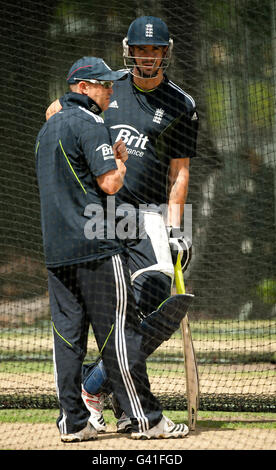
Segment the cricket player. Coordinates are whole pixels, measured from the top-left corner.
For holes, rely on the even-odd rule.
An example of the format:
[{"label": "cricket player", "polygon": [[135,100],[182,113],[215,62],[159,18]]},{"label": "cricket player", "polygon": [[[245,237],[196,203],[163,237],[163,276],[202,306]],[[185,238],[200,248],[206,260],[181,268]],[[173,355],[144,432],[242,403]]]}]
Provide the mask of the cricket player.
[{"label": "cricket player", "polygon": [[[198,115],[194,99],[168,78],[165,72],[171,59],[173,42],[169,35],[167,26],[160,18],[145,16],[133,21],[123,42],[124,65],[128,71],[128,79],[114,84],[113,95],[108,110],[104,112],[105,123],[109,127],[113,143],[122,139],[126,146],[129,157],[126,163],[127,171],[122,189],[116,194],[117,205],[124,203],[135,207],[146,237],[125,240],[128,257],[128,263],[137,306],[137,315],[143,319],[170,296],[174,275],[174,263],[180,251],[182,258],[182,268],[186,269],[191,258],[191,242],[179,235],[180,227],[188,191],[190,159],[196,155],[196,145],[198,126]],[[107,378],[101,361],[95,368],[89,366],[84,370],[83,387],[83,399],[91,413],[91,421],[99,431],[105,431],[106,427],[103,418],[102,412],[105,395],[98,386]],[[126,432],[130,430],[130,420],[120,410],[116,410],[118,432]],[[51,115],[58,103],[54,103],[47,111],[47,118]],[[66,103],[66,94],[58,104],[58,109]],[[157,209],[166,205],[166,215]]]}]

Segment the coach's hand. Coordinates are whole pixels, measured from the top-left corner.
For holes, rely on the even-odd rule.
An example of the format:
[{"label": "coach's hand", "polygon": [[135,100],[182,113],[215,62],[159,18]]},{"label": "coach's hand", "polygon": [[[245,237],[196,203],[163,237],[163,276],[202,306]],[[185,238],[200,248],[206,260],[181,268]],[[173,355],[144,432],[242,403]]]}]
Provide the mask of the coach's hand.
[{"label": "coach's hand", "polygon": [[179,228],[170,228],[168,231],[169,240],[169,244],[171,252],[173,264],[175,265],[177,261],[178,255],[180,255],[180,259],[182,271],[186,270],[192,258],[192,244],[191,240],[179,234]]},{"label": "coach's hand", "polygon": [[128,158],[128,153],[124,142],[123,142],[121,138],[119,141],[115,142],[115,143],[113,146],[113,150],[115,158],[121,160],[124,164]]},{"label": "coach's hand", "polygon": [[47,120],[55,114],[59,112],[62,108],[62,107],[58,99],[51,103],[51,104],[48,108],[46,112],[46,120]]}]

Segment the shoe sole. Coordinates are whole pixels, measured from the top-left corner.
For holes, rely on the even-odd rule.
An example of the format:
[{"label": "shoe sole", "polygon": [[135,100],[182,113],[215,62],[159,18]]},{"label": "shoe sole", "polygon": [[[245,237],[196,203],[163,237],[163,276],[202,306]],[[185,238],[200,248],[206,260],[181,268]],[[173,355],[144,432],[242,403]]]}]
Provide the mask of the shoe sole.
[{"label": "shoe sole", "polygon": [[175,434],[169,433],[161,433],[157,435],[152,435],[152,436],[140,433],[132,433],[131,436],[132,439],[141,440],[160,439],[174,439],[183,438],[187,436],[188,435],[188,431],[187,433],[180,432],[182,433],[173,433]]},{"label": "shoe sole", "polygon": [[95,436],[83,439],[76,437],[72,437],[71,439],[68,435],[68,437],[61,437],[61,441],[65,443],[83,442],[86,441],[97,440],[97,436]]}]

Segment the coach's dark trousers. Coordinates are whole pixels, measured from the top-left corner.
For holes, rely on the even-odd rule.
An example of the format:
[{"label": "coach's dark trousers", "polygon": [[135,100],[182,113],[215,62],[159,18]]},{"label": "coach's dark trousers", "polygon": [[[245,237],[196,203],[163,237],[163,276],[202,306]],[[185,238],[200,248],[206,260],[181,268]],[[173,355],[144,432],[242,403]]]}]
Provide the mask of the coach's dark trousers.
[{"label": "coach's dark trousers", "polygon": [[106,371],[114,392],[120,404],[131,418],[135,430],[144,431],[157,424],[162,416],[161,406],[156,398],[152,395],[146,369],[146,354],[141,349],[143,339],[135,310],[135,301],[130,283],[128,267],[123,255],[116,255],[99,261],[48,269],[48,280],[54,342],[54,349],[53,353],[57,394],[60,406],[60,414],[57,423],[61,433],[74,433],[85,427],[90,415],[81,399],[81,380],[82,364],[86,355],[89,324],[92,325],[99,351],[101,351]]}]

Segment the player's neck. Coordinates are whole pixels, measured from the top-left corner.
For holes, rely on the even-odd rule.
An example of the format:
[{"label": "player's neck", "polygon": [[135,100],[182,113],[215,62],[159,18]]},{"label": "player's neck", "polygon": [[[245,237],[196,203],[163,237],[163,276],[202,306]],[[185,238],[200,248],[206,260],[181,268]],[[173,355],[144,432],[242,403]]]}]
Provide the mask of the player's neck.
[{"label": "player's neck", "polygon": [[156,78],[148,78],[150,79],[145,78],[141,78],[137,76],[133,76],[133,82],[136,87],[144,91],[149,91],[153,90],[159,86],[162,82],[164,78],[163,73],[162,71]]}]

